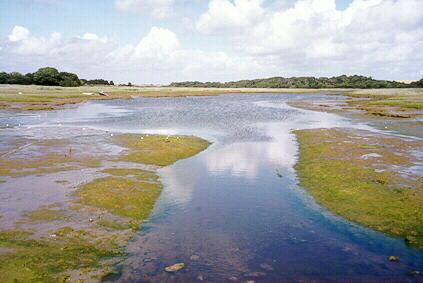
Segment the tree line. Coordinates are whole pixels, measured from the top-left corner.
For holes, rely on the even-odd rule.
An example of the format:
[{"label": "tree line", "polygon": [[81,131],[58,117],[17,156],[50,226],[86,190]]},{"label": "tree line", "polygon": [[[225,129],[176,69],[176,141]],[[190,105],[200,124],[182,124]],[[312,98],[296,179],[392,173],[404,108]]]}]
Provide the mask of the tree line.
[{"label": "tree line", "polygon": [[226,82],[222,83],[218,82],[201,82],[197,81],[175,82],[172,83],[168,86],[175,87],[201,87],[208,88],[212,87],[217,88],[309,88],[313,89],[326,88],[360,88],[364,89],[369,88],[395,88],[418,87],[423,87],[423,80],[409,84],[394,81],[380,80],[376,80],[371,77],[361,76],[355,75],[351,76],[341,75],[342,76],[330,77],[293,77],[289,78],[279,77],[275,77],[263,79],[245,80]]},{"label": "tree line", "polygon": [[8,73],[4,72],[0,72],[0,84],[7,84],[30,85],[57,86],[68,87],[75,87],[83,85],[114,85],[114,81],[109,81],[102,79],[87,80],[85,79],[79,79],[78,75],[68,72],[59,72],[56,68],[48,67],[38,69],[35,73],[22,74],[18,72],[14,72]]}]

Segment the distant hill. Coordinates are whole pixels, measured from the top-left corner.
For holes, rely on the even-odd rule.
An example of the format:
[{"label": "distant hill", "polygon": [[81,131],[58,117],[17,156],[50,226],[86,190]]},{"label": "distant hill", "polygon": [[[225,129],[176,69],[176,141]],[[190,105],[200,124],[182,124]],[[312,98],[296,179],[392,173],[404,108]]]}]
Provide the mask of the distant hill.
[{"label": "distant hill", "polygon": [[415,84],[407,84],[402,82],[382,80],[376,80],[370,77],[354,75],[352,76],[341,75],[343,76],[331,77],[293,77],[289,78],[279,77],[275,77],[262,79],[246,80],[235,81],[220,83],[222,82],[200,82],[196,81],[178,82],[174,82],[169,85],[172,87],[202,87],[209,88],[207,87],[224,88],[314,88],[371,88],[404,88],[413,86],[415,87],[419,85]]}]

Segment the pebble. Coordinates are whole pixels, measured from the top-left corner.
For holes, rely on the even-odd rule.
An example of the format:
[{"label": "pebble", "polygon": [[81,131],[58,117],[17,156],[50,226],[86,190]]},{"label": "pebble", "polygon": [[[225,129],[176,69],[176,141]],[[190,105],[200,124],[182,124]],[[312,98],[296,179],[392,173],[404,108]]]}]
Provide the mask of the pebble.
[{"label": "pebble", "polygon": [[415,270],[408,272],[409,275],[414,276],[419,276],[420,274],[420,272],[416,270]]},{"label": "pebble", "polygon": [[227,278],[231,281],[238,281],[238,278],[234,276]]},{"label": "pebble", "polygon": [[185,264],[183,263],[176,263],[176,264],[165,267],[165,271],[171,273],[179,271],[185,267]]},{"label": "pebble", "polygon": [[202,275],[198,275],[197,278],[199,281],[204,281],[204,276]]},{"label": "pebble", "polygon": [[388,259],[389,261],[394,262],[399,262],[399,257],[395,256],[389,256]]},{"label": "pebble", "polygon": [[193,261],[196,261],[200,259],[201,258],[197,255],[193,255],[189,258]]}]

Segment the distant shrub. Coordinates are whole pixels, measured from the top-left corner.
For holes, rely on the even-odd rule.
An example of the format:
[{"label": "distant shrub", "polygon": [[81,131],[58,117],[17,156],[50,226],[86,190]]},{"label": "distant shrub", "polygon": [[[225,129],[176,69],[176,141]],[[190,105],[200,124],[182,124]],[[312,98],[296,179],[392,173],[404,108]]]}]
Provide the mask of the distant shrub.
[{"label": "distant shrub", "polygon": [[245,80],[221,83],[219,82],[200,82],[196,81],[178,82],[171,83],[170,86],[175,87],[203,87],[232,88],[318,88],[316,89],[323,88],[396,88],[409,87],[409,85],[395,81],[375,80],[370,77],[360,76],[356,75],[352,76],[341,75],[343,76],[331,77],[322,77],[318,78],[314,77],[293,77],[289,78],[279,77],[275,77],[263,79]]}]

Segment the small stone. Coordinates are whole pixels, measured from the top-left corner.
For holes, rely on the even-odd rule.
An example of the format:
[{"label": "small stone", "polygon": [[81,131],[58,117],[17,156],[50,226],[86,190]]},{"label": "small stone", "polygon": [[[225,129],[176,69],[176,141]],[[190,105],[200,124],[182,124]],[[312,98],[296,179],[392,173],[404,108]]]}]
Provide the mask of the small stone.
[{"label": "small stone", "polygon": [[190,258],[190,260],[195,261],[199,260],[201,258],[197,255],[192,255]]},{"label": "small stone", "polygon": [[238,278],[234,276],[227,278],[231,281],[238,281]]},{"label": "small stone", "polygon": [[202,275],[198,275],[197,278],[199,281],[204,281],[204,276]]},{"label": "small stone", "polygon": [[255,281],[253,280],[246,280],[248,281],[244,281],[244,283],[255,283]]},{"label": "small stone", "polygon": [[399,257],[395,256],[389,256],[388,259],[389,261],[394,262],[399,262]]},{"label": "small stone", "polygon": [[260,264],[260,268],[267,271],[272,271],[275,269],[270,265],[265,263],[261,263],[263,264]]},{"label": "small stone", "polygon": [[146,258],[142,261],[146,263],[153,261],[152,260],[151,258],[150,258]]},{"label": "small stone", "polygon": [[420,271],[414,270],[410,271],[407,273],[412,276],[419,276],[420,275]]},{"label": "small stone", "polygon": [[94,219],[90,218],[89,221],[90,222],[94,222]]},{"label": "small stone", "polygon": [[177,272],[184,268],[185,267],[185,263],[176,263],[176,264],[169,266],[165,267],[165,271],[170,273]]}]

